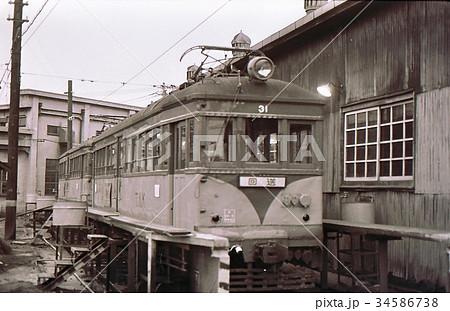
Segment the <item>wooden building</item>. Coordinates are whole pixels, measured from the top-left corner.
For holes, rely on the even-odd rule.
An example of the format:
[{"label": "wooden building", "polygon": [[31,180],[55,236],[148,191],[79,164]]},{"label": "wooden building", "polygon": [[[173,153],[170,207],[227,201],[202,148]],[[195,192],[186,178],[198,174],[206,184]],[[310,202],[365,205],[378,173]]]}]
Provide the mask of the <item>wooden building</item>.
[{"label": "wooden building", "polygon": [[[373,197],[376,223],[444,230],[450,231],[450,70],[450,5],[445,1],[331,1],[252,47],[261,50],[278,66],[274,77],[297,84],[313,91],[321,84],[331,83],[334,92],[329,99],[324,118],[325,133],[324,142],[324,218],[340,219],[343,202],[357,201],[362,197]],[[443,250],[433,242],[404,239],[389,244],[389,271],[400,277],[429,283],[440,288],[448,281],[442,272],[448,264],[448,257],[442,254]]]}]

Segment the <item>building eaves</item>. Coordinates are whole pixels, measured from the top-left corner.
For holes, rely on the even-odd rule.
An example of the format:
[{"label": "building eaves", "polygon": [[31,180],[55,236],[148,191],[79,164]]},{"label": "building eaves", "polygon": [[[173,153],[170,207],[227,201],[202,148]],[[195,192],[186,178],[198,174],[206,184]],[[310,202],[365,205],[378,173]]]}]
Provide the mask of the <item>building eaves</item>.
[{"label": "building eaves", "polygon": [[356,6],[360,5],[365,1],[331,1],[314,11],[304,16],[295,22],[257,43],[251,48],[265,52],[280,45],[280,44],[298,36],[334,18],[340,14]]}]

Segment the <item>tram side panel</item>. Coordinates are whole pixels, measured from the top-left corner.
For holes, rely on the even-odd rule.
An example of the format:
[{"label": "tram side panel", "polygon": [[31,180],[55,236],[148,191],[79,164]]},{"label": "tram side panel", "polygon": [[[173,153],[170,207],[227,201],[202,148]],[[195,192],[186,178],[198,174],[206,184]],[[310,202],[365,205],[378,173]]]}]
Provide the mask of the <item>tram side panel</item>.
[{"label": "tram side panel", "polygon": [[152,175],[148,176],[128,176],[121,177],[118,183],[119,189],[118,193],[119,211],[122,215],[145,221],[149,223],[164,225],[172,225],[171,220],[172,207],[171,204],[171,196],[170,179],[169,175]]}]

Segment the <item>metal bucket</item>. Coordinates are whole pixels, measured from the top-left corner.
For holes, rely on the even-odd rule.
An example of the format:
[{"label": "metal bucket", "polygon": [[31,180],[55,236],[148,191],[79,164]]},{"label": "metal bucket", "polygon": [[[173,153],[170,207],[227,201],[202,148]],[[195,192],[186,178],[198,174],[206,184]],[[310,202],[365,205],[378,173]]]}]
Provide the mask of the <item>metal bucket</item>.
[{"label": "metal bucket", "polygon": [[53,206],[53,225],[58,226],[80,226],[85,225],[86,211],[86,205],[81,203],[73,202],[55,202]]},{"label": "metal bucket", "polygon": [[351,222],[368,223],[375,223],[374,203],[370,202],[356,202],[352,203],[342,203],[342,220]]}]

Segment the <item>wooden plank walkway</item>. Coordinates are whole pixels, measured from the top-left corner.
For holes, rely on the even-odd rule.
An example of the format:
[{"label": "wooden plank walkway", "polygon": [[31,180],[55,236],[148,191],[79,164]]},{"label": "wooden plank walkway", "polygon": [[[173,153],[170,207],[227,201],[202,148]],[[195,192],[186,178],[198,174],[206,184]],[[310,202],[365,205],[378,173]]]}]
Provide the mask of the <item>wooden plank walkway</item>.
[{"label": "wooden plank walkway", "polygon": [[[378,265],[380,288],[380,292],[388,292],[388,241],[393,240],[398,240],[404,238],[409,238],[437,242],[439,247],[443,247],[443,253],[447,254],[448,267],[446,272],[447,276],[446,291],[450,293],[450,231],[435,230],[431,229],[398,226],[379,224],[350,222],[346,221],[330,219],[323,219],[324,237],[324,245],[328,248],[328,232],[343,232],[358,235],[364,235],[378,241],[379,245],[379,256]],[[321,280],[323,288],[327,288],[328,284],[327,262],[328,258],[328,254],[325,250],[323,253],[323,266]]]}]

